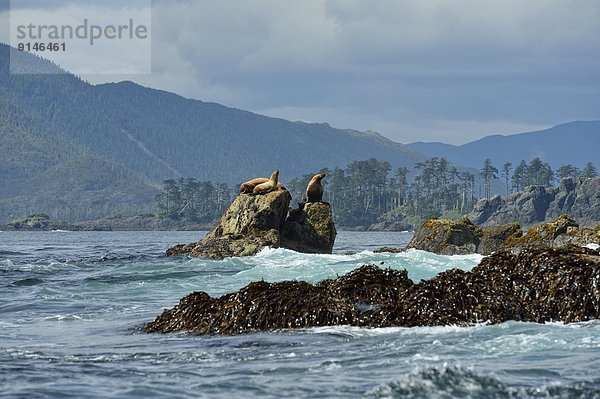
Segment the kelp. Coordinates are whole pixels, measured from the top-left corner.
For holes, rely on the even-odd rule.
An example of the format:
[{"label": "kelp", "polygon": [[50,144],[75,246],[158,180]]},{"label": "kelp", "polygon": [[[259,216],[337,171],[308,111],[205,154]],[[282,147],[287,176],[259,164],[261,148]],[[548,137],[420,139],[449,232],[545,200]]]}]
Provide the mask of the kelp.
[{"label": "kelp", "polygon": [[166,310],[152,322],[145,325],[144,330],[148,332],[188,331],[195,334],[236,334],[258,331],[338,325],[348,325],[370,327],[456,325],[471,325],[482,322],[498,323],[510,320],[539,322],[562,321],[568,323],[600,318],[600,252],[586,248],[572,247],[559,249],[527,247],[516,253],[502,251],[485,258],[470,272],[454,269],[443,272],[431,279],[415,283],[409,279],[406,271],[385,269],[372,265],[365,265],[343,276],[313,284],[300,281],[289,281],[270,283],[263,281],[253,282],[236,292],[213,298],[203,292],[195,292],[185,297],[174,308]]}]

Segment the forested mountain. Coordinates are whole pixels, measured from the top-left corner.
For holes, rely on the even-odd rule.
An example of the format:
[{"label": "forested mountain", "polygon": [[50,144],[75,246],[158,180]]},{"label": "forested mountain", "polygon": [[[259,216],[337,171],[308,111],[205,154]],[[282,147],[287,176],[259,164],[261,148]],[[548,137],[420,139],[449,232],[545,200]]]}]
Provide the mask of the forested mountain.
[{"label": "forested mountain", "polygon": [[459,146],[440,143],[430,143],[418,142],[410,144],[408,146],[431,155],[446,158],[451,162],[460,164],[468,167],[479,168],[488,158],[497,165],[501,165],[506,162],[510,162],[514,165],[518,165],[521,160],[530,161],[535,158],[539,158],[556,169],[562,165],[569,164],[582,169],[587,162],[598,163],[600,151],[600,121],[578,121],[558,125],[549,129],[505,136],[499,135],[493,135]]},{"label": "forested mountain", "polygon": [[428,158],[422,153],[391,141],[375,133],[336,129],[326,124],[310,124],[267,117],[217,104],[187,99],[168,92],[146,88],[130,82],[93,86],[68,73],[43,75],[19,75],[10,73],[9,51],[15,51],[26,69],[28,63],[44,64],[46,70],[61,72],[51,63],[0,43],[0,223],[24,214],[42,212],[69,222],[103,216],[113,212],[136,213],[153,210],[158,189],[166,179],[190,177],[233,185],[254,176],[267,176],[276,168],[280,169],[282,182],[328,167],[344,166],[355,160],[374,158],[389,162],[392,167],[409,167]]}]

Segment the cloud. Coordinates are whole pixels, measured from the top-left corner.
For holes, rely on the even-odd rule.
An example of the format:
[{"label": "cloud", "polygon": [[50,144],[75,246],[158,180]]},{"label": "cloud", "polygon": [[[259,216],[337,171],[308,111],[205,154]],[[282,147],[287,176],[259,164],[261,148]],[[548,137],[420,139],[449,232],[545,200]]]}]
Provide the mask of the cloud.
[{"label": "cloud", "polygon": [[[215,0],[155,0],[153,4],[152,76],[124,76],[145,85],[177,92],[185,96],[294,119],[330,122],[334,126],[376,130],[398,141],[436,140],[459,142],[490,133],[509,133],[521,128],[546,126],[575,119],[599,119],[597,105],[600,97],[600,2],[591,0],[482,1],[478,0],[382,0],[375,2],[360,0],[255,0],[232,3]],[[116,77],[91,76],[90,81],[99,82]]]}]

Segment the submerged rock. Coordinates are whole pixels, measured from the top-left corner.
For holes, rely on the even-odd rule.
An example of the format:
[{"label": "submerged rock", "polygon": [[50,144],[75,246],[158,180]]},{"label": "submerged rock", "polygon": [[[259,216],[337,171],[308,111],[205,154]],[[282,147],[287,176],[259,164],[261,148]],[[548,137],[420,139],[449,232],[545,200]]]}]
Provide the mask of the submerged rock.
[{"label": "submerged rock", "polygon": [[377,327],[403,326],[470,325],[480,322],[498,323],[510,320],[541,322],[551,321],[576,322],[600,318],[600,252],[586,248],[573,247],[558,249],[526,247],[517,254],[503,251],[487,257],[469,273],[455,268],[439,274],[432,279],[415,284],[408,277],[406,271],[385,270],[374,266],[364,266],[344,276],[324,281],[315,285],[304,282],[288,281],[278,283],[254,282],[236,292],[213,298],[203,292],[195,292],[183,298],[178,305],[168,310],[144,327],[145,332],[187,331],[197,334],[231,334],[287,328],[301,328],[331,325],[347,325]]},{"label": "submerged rock", "polygon": [[331,253],[336,235],[336,231],[330,205],[325,203],[307,203],[303,209],[294,209],[288,213],[291,196],[287,190],[276,190],[263,195],[239,194],[222,217],[217,227],[210,232],[200,241],[185,245],[177,245],[167,250],[166,255],[171,256],[185,254],[196,257],[219,259],[235,256],[253,256],[265,247],[283,247],[301,252],[316,253]]}]

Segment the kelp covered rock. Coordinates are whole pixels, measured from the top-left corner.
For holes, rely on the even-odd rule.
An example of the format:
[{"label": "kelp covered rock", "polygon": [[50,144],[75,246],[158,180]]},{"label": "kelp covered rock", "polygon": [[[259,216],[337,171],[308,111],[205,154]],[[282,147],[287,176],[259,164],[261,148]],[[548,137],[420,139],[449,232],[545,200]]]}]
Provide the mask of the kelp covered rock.
[{"label": "kelp covered rock", "polygon": [[374,266],[364,266],[344,276],[327,280],[315,285],[304,282],[290,281],[276,283],[254,282],[236,292],[213,298],[202,292],[192,293],[144,327],[147,332],[187,331],[199,334],[230,334],[288,328],[300,328],[330,325],[348,325],[378,327],[400,326],[469,325],[480,322],[500,323],[509,320],[541,322],[552,321],[576,322],[600,318],[600,252],[586,248],[572,247],[559,249],[525,247],[518,254],[503,250],[486,258],[470,272],[454,269],[441,273],[430,280],[413,283],[408,277],[406,271],[385,270]]},{"label": "kelp covered rock", "polygon": [[482,233],[481,240],[478,247],[477,252],[484,255],[488,255],[492,253],[506,248],[506,243],[512,240],[522,237],[523,231],[519,224],[515,223],[510,223],[505,225],[483,228]]}]

